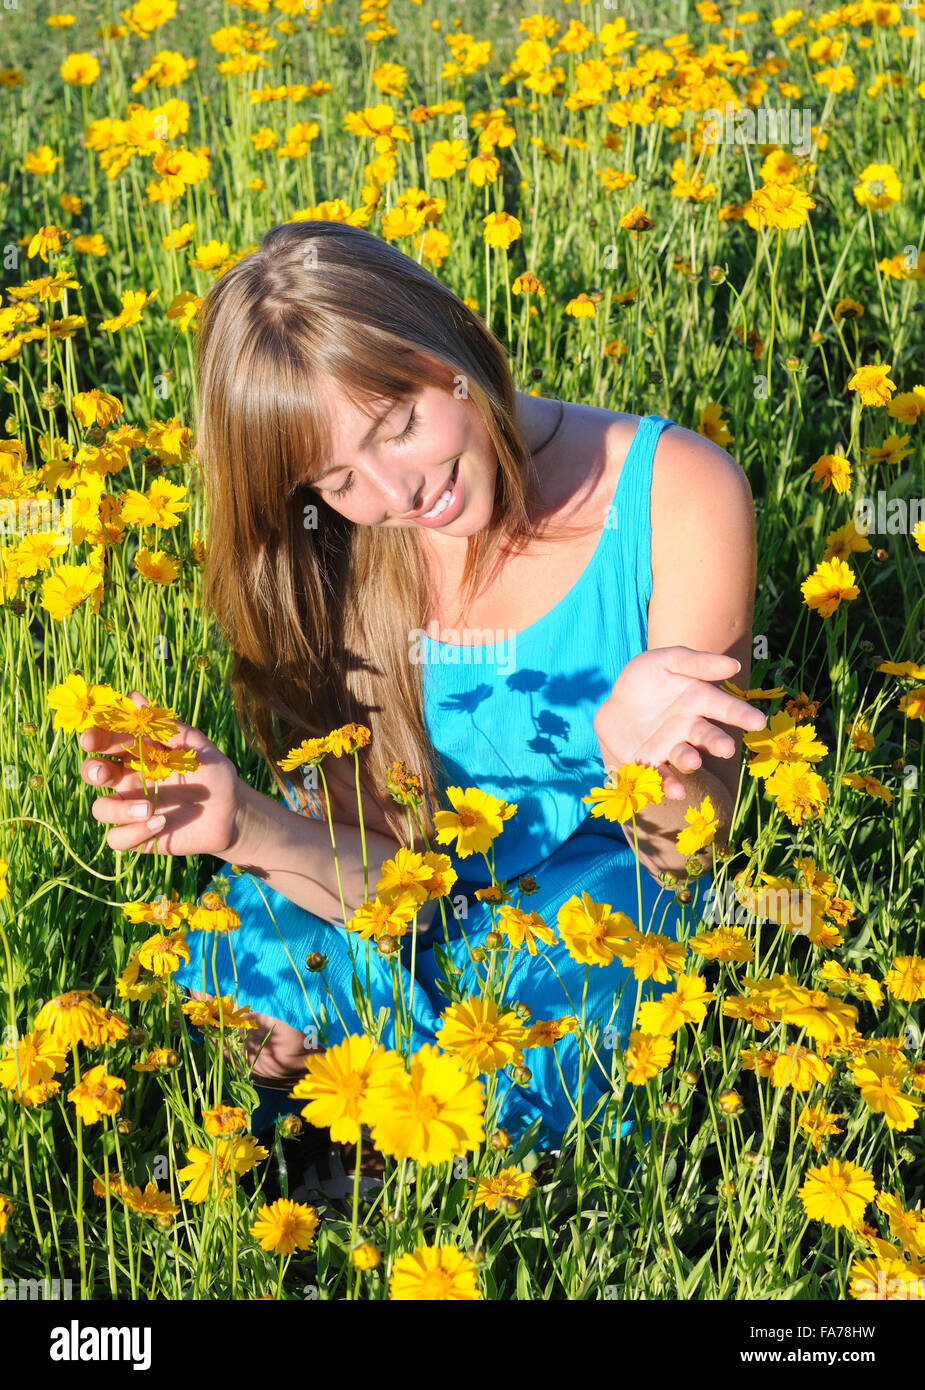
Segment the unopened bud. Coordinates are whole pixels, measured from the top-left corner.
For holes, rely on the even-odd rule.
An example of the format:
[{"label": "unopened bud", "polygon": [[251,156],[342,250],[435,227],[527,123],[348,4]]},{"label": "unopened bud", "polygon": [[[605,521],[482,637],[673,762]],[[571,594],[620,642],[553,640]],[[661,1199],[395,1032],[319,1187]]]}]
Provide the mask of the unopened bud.
[{"label": "unopened bud", "polygon": [[503,944],[503,938],[500,932],[494,931],[489,931],[484,938],[485,947],[490,951],[499,949]]},{"label": "unopened bud", "polygon": [[511,1141],[511,1136],[507,1131],[499,1128],[493,1131],[490,1138],[490,1144],[493,1149],[503,1151],[510,1147]]},{"label": "unopened bud", "polygon": [[385,934],[378,938],[377,945],[379,952],[382,956],[389,957],[395,954],[398,949],[398,941],[396,937],[388,934]]},{"label": "unopened bud", "polygon": [[328,961],[328,956],[316,951],[309,954],[305,959],[306,967],[313,973],[318,973],[326,968]]},{"label": "unopened bud", "polygon": [[287,1137],[293,1137],[299,1134],[303,1128],[303,1122],[300,1116],[293,1114],[289,1114],[282,1118],[280,1125],[280,1130],[283,1135]]}]

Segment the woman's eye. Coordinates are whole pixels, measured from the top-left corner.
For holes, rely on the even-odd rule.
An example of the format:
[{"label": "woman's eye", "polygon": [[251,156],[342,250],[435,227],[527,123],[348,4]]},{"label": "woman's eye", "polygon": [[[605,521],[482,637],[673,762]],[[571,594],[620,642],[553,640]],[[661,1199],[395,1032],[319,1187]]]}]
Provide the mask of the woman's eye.
[{"label": "woman's eye", "polygon": [[353,474],[347,476],[347,479],[344,484],[338,489],[332,490],[331,495],[337,497],[345,496],[353,486]]},{"label": "woman's eye", "polygon": [[400,444],[406,442],[417,429],[418,423],[415,413],[415,407],[412,407],[411,414],[407,425],[400,435],[396,436],[393,442]]}]

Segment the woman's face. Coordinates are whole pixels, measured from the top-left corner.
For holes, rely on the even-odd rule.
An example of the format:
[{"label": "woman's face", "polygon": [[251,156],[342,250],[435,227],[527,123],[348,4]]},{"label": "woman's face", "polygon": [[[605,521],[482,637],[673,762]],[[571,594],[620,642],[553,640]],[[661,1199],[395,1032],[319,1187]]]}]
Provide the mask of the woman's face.
[{"label": "woman's face", "polygon": [[345,396],[330,380],[324,388],[325,407],[332,422],[332,454],[322,473],[309,485],[330,506],[356,525],[419,528],[452,537],[468,537],[487,525],[491,519],[498,462],[495,447],[477,409],[467,398],[457,399],[451,391],[427,385],[411,397],[397,402],[379,401],[372,417]]}]

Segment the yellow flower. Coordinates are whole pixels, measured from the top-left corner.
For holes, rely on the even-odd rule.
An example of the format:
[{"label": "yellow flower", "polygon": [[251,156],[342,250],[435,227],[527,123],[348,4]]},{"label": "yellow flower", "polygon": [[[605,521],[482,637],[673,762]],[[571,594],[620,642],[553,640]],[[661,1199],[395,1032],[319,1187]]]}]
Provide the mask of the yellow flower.
[{"label": "yellow flower", "polygon": [[710,402],[701,411],[696,431],[713,442],[723,447],[732,442],[733,438],[727,423],[723,418],[723,406]]},{"label": "yellow flower", "polygon": [[461,859],[475,852],[485,854],[503,828],[504,820],[509,818],[518,808],[474,787],[464,789],[454,786],[447,788],[447,796],[453,807],[453,811],[437,811],[434,816],[436,838],[439,843],[448,843],[455,838],[455,851]]},{"label": "yellow flower", "polygon": [[189,1184],[180,1195],[181,1199],[197,1203],[207,1201],[211,1193],[221,1202],[232,1192],[229,1179],[232,1168],[238,1177],[253,1168],[259,1160],[269,1156],[269,1151],[257,1142],[255,1136],[247,1134],[236,1138],[216,1139],[215,1174],[212,1180],[213,1154],[193,1144],[185,1150],[189,1163],[177,1171],[176,1178]]},{"label": "yellow flower", "polygon": [[168,749],[139,740],[133,756],[127,759],[127,766],[142,775],[145,782],[165,780],[174,775],[184,776],[196,771],[200,765],[194,750],[180,748]]},{"label": "yellow flower", "polygon": [[788,1087],[796,1091],[809,1090],[815,1081],[825,1084],[834,1072],[832,1066],[812,1050],[792,1043],[777,1055],[766,1074],[770,1076],[771,1084],[776,1088],[782,1089]]},{"label": "yellow flower", "polygon": [[711,844],[715,837],[718,827],[715,808],[708,794],[698,807],[688,807],[685,811],[685,818],[688,822],[688,827],[677,835],[676,842],[679,852],[684,855],[692,855]]},{"label": "yellow flower", "polygon": [[480,1299],[475,1266],[465,1254],[452,1246],[431,1246],[423,1245],[408,1253],[401,1255],[395,1262],[390,1282],[390,1298],[394,1301],[471,1301]]},{"label": "yellow flower", "polygon": [[574,894],[558,909],[557,920],[560,933],[570,955],[578,961],[606,966],[614,960],[617,944],[635,936],[636,929],[630,918],[622,912],[611,912],[610,903],[595,903],[584,889],[580,898]]},{"label": "yellow flower", "polygon": [[834,1122],[842,1116],[840,1112],[828,1112],[824,1106],[824,1102],[820,1100],[811,1106],[804,1105],[797,1120],[798,1126],[807,1132],[814,1149],[818,1152],[824,1137],[845,1132]]},{"label": "yellow flower", "polygon": [[[821,454],[812,466],[811,475],[813,482],[821,482],[821,491],[825,491],[830,485],[839,495],[848,492],[851,483],[852,473],[850,461],[842,454]],[[827,552],[824,558],[828,559],[833,557]]]},{"label": "yellow flower", "polygon": [[79,392],[72,397],[71,406],[73,413],[84,428],[89,428],[94,425],[107,426],[116,418],[125,412],[120,400],[115,396],[95,388],[85,392]]},{"label": "yellow flower", "polygon": [[876,1189],[873,1177],[868,1171],[850,1161],[834,1158],[824,1165],[808,1169],[805,1180],[798,1193],[807,1215],[835,1227],[855,1228],[863,1217],[866,1206],[874,1198]]},{"label": "yellow flower", "polygon": [[908,1002],[915,1002],[925,997],[925,958],[917,955],[896,956],[892,965],[884,978],[885,987],[893,997]]},{"label": "yellow flower", "polygon": [[250,1234],[254,1236],[264,1250],[283,1255],[292,1255],[297,1248],[309,1248],[319,1223],[315,1209],[308,1205],[281,1198],[268,1205],[259,1207],[255,1224],[250,1227]]},{"label": "yellow flower", "polygon": [[788,229],[802,226],[807,220],[809,211],[816,206],[814,200],[802,189],[791,183],[775,183],[758,187],[744,206],[743,213],[745,219],[753,229],[763,226]]},{"label": "yellow flower", "polygon": [[491,999],[471,995],[465,1001],[452,1004],[441,1015],[442,1023],[436,1035],[437,1044],[446,1051],[461,1058],[469,1070],[476,1069],[480,1072],[487,1072],[509,1064],[522,1062],[522,1050],[527,1036],[526,1029],[516,1013],[508,1010],[501,1013]]},{"label": "yellow flower", "polygon": [[863,169],[852,191],[857,202],[863,207],[877,210],[887,208],[901,199],[902,185],[893,166],[886,164],[870,164]]},{"label": "yellow flower", "polygon": [[206,1132],[215,1136],[233,1134],[247,1128],[247,1115],[242,1107],[221,1104],[215,1108],[203,1111],[203,1121]]},{"label": "yellow flower", "polygon": [[640,205],[636,204],[625,214],[619,220],[619,226],[625,230],[636,233],[653,229],[655,224],[653,220]]},{"label": "yellow flower", "polygon": [[116,332],[127,326],[131,326],[140,322],[143,308],[160,292],[157,288],[149,295],[143,290],[124,290],[121,295],[122,309],[119,314],[112,318],[101,321],[100,327],[111,332]]},{"label": "yellow flower", "polygon": [[122,1105],[119,1091],[125,1089],[126,1084],[123,1079],[107,1074],[105,1066],[101,1064],[90,1069],[85,1075],[82,1081],[68,1093],[68,1099],[73,1102],[79,1116],[85,1124],[95,1123],[104,1115],[115,1115]]},{"label": "yellow flower", "polygon": [[674,1054],[675,1042],[669,1037],[658,1034],[650,1034],[637,1030],[632,1030],[624,1055],[627,1065],[627,1081],[632,1085],[643,1085],[660,1071],[669,1065]]},{"label": "yellow flower", "polygon": [[836,557],[831,560],[820,562],[813,573],[800,587],[807,606],[816,611],[824,618],[830,617],[837,609],[841,601],[857,598],[859,590],[855,582],[857,576],[845,562]]},{"label": "yellow flower", "polygon": [[858,1012],[856,1007],[845,1004],[821,990],[813,990],[797,985],[771,995],[772,1005],[776,1006],[780,1020],[805,1029],[809,1037],[830,1044],[847,1040],[852,1030],[856,1027]]},{"label": "yellow flower", "polygon": [[578,1031],[579,1024],[577,1018],[571,1014],[557,1019],[537,1020],[531,1024],[523,1046],[524,1052],[532,1048],[552,1046],[564,1036]]},{"label": "yellow flower", "polygon": [[88,684],[82,675],[75,672],[69,675],[63,683],[49,690],[46,697],[49,707],[54,711],[53,728],[73,732],[81,732],[95,725],[100,711],[110,708],[119,701],[119,696],[108,684]]},{"label": "yellow flower", "polygon": [[321,763],[330,750],[327,737],[322,738],[317,737],[304,740],[296,747],[290,750],[283,759],[279,760],[278,765],[282,770],[291,770],[305,766],[317,765]]},{"label": "yellow flower", "polygon": [[127,1025],[122,1018],[99,1006],[98,997],[90,991],[74,990],[51,999],[40,1009],[34,1020],[34,1029],[47,1031],[51,1041],[67,1049],[78,1043],[90,1046],[123,1039],[128,1031]]},{"label": "yellow flower", "polygon": [[58,68],[63,81],[71,85],[88,86],[97,80],[101,71],[99,62],[93,54],[86,52],[70,54]]},{"label": "yellow flower", "polygon": [[360,748],[368,745],[371,740],[371,732],[367,726],[352,722],[330,732],[327,736],[326,741],[329,751],[336,757],[354,753]]},{"label": "yellow flower", "polygon": [[196,1027],[208,1027],[249,1030],[258,1026],[249,1007],[235,1008],[233,1002],[233,996],[229,995],[202,1001],[192,1000],[182,1005],[182,1010]]},{"label": "yellow flower", "polygon": [[104,582],[102,574],[86,563],[76,564],[61,564],[42,584],[40,603],[55,621],[62,621],[90,596],[102,588]]},{"label": "yellow flower", "polygon": [[135,954],[141,966],[155,975],[165,975],[174,973],[180,967],[181,963],[189,961],[189,950],[183,932],[169,935],[157,934],[147,939]]},{"label": "yellow flower", "polygon": [[661,983],[669,982],[671,972],[678,973],[683,971],[687,946],[667,936],[654,932],[644,933],[636,932],[626,943],[618,942],[613,951],[624,965],[632,966],[635,978],[641,980],[652,978]]},{"label": "yellow flower", "polygon": [[140,739],[144,737],[161,742],[167,742],[179,732],[173,709],[149,703],[137,706],[129,699],[123,699],[120,703],[105,711],[104,717],[99,721],[101,726],[114,732],[125,733]]},{"label": "yellow flower", "polygon": [[549,945],[555,944],[557,940],[555,932],[538,913],[518,908],[506,903],[499,907],[497,915],[499,928],[515,948],[525,943],[528,954],[535,956],[538,950],[537,940]]},{"label": "yellow flower", "polygon": [[433,868],[426,864],[422,853],[412,851],[402,845],[397,851],[394,857],[383,862],[379,879],[376,885],[377,893],[384,896],[403,891],[410,891],[419,904],[427,900],[428,890],[427,885],[433,877]]},{"label": "yellow flower", "polygon": [[912,1255],[921,1258],[925,1257],[925,1214],[921,1209],[905,1210],[898,1196],[881,1191],[876,1200],[876,1204],[888,1217],[890,1233],[897,1239],[904,1249]]},{"label": "yellow flower", "polygon": [[688,938],[687,945],[691,951],[708,959],[716,959],[727,961],[748,962],[754,959],[753,949],[742,928],[734,926],[717,928]]},{"label": "yellow flower", "polygon": [[769,777],[783,763],[816,763],[830,751],[815,735],[815,728],[810,724],[799,724],[781,709],[768,720],[768,725],[750,734],[743,734],[743,743],[752,755],[748,768],[751,777]]},{"label": "yellow flower", "polygon": [[907,1070],[906,1063],[898,1058],[867,1053],[862,1062],[852,1065],[852,1073],[862,1098],[871,1111],[883,1114],[887,1126],[892,1130],[907,1130],[916,1123],[918,1109],[925,1104],[925,1099],[902,1092],[901,1085]]},{"label": "yellow flower", "polygon": [[522,234],[522,225],[517,218],[504,212],[492,212],[483,218],[484,234],[485,243],[490,246],[507,250]]},{"label": "yellow flower", "polygon": [[638,1021],[641,1032],[652,1034],[671,1035],[686,1023],[697,1024],[706,1016],[707,1003],[716,997],[712,992],[707,990],[701,977],[697,975],[683,974],[677,979],[675,991],[662,994],[658,1000],[647,1000],[640,1004]]},{"label": "yellow flower", "polygon": [[767,792],[775,798],[779,808],[794,825],[802,825],[806,819],[820,812],[828,799],[828,789],[820,777],[804,761],[781,765],[766,782]]},{"label": "yellow flower", "polygon": [[408,1157],[422,1164],[439,1164],[476,1148],[484,1139],[483,1119],[485,1099],[482,1084],[463,1068],[454,1057],[444,1054],[435,1045],[425,1044],[412,1056],[410,1073],[394,1077],[369,1096],[365,1109],[375,1148],[398,1159]]},{"label": "yellow flower", "polygon": [[366,1271],[374,1269],[378,1266],[381,1260],[381,1250],[374,1242],[364,1242],[351,1249],[351,1261],[355,1268]]},{"label": "yellow flower", "polygon": [[510,1197],[517,1201],[522,1201],[535,1186],[535,1180],[530,1173],[522,1172],[512,1166],[503,1168],[496,1174],[479,1178],[471,1177],[467,1180],[476,1187],[473,1199],[473,1208],[484,1206],[489,1210],[497,1210],[499,1198]]},{"label": "yellow flower", "polygon": [[169,584],[179,577],[180,570],[179,560],[160,549],[153,550],[141,549],[136,552],[134,559],[135,570],[148,582]]},{"label": "yellow flower", "polygon": [[191,930],[215,931],[221,935],[226,935],[240,927],[241,919],[236,910],[226,904],[217,892],[211,891],[203,894],[200,905],[191,909],[188,914],[188,923]]},{"label": "yellow flower", "polygon": [[356,1034],[306,1060],[306,1076],[296,1083],[290,1094],[294,1098],[308,1100],[301,1113],[308,1122],[320,1128],[330,1129],[332,1141],[355,1144],[360,1141],[362,1125],[367,1122],[366,1108],[372,1094],[391,1080],[405,1077],[399,1054],[372,1043],[365,1035]]},{"label": "yellow flower", "polygon": [[[66,1049],[62,1044],[54,1042],[51,1037],[44,1029],[36,1028],[31,1033],[27,1033],[18,1038],[13,1046],[4,1045],[3,1052],[8,1055],[0,1058],[0,1085],[6,1090],[12,1091],[16,1100],[24,1099],[27,1105],[32,1103],[30,1097],[34,1096],[41,1090],[45,1099],[44,1088],[52,1084],[57,1092],[60,1083],[53,1083],[54,1073],[66,1070]],[[19,1089],[20,1082],[23,1088],[21,1097]]]},{"label": "yellow flower", "polygon": [[146,492],[128,489],[121,495],[121,518],[126,524],[153,527],[160,529],[169,529],[178,525],[182,515],[191,506],[191,499],[187,498],[188,488],[184,485],[175,483],[166,478],[154,478]]},{"label": "yellow flower", "polygon": [[4,1194],[0,1193],[0,1236],[6,1231],[8,1218],[9,1214],[15,1209],[15,1205],[9,1197]]},{"label": "yellow flower", "polygon": [[357,933],[364,939],[379,939],[385,936],[400,937],[404,935],[420,904],[419,896],[410,890],[404,889],[384,901],[378,897],[372,902],[363,902],[346,923],[346,930]]},{"label": "yellow flower", "polygon": [[611,772],[603,787],[592,788],[590,795],[582,797],[582,801],[592,805],[591,815],[598,818],[603,817],[609,821],[625,822],[649,804],[658,804],[664,796],[664,784],[661,776],[655,767],[634,762],[622,765],[616,771],[616,779]]},{"label": "yellow flower", "polygon": [[887,404],[896,388],[896,383],[890,379],[889,374],[892,368],[892,364],[861,366],[848,381],[848,389],[858,391],[863,405],[878,406]]}]

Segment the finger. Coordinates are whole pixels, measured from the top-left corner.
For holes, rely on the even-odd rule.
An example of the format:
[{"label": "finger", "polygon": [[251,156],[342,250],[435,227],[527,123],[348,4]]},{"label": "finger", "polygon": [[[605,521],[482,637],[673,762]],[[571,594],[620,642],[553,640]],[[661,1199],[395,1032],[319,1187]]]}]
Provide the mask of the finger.
[{"label": "finger", "polygon": [[671,706],[673,710],[707,718],[752,732],[756,732],[767,727],[767,717],[765,713],[746,702],[723,691],[709,682],[698,681],[689,685]]},{"label": "finger", "polygon": [[688,742],[679,742],[671,751],[667,761],[679,772],[687,774],[696,770],[702,765],[702,759],[697,747]]},{"label": "finger", "polygon": [[[692,765],[697,768],[701,762],[700,751],[705,752],[713,756],[728,758],[734,756],[737,751],[737,744],[733,737],[703,718],[697,718],[690,726],[684,739],[678,741],[678,749],[693,749],[698,759]],[[684,764],[678,762],[673,750],[669,755],[669,761],[681,770],[690,770],[691,763],[689,756],[685,758]]]},{"label": "finger", "polygon": [[165,817],[159,816],[140,825],[122,825],[109,830],[106,836],[107,843],[112,850],[121,852],[129,849],[141,848],[147,851],[153,851],[156,834],[162,832]]},{"label": "finger", "polygon": [[138,792],[144,793],[142,781],[137,772],[127,768],[121,760],[97,760],[89,759],[83,763],[80,770],[83,780],[91,785],[115,790],[122,794]]},{"label": "finger", "polygon": [[104,824],[115,825],[130,825],[141,829],[144,823],[156,814],[162,814],[162,810],[155,811],[152,800],[143,796],[123,798],[120,794],[98,797],[92,804],[91,811],[93,818]]},{"label": "finger", "polygon": [[672,673],[705,681],[716,681],[729,678],[741,671],[741,662],[727,654],[699,650],[680,645],[657,649],[659,653],[663,667]]},{"label": "finger", "polygon": [[667,762],[661,762],[657,769],[662,777],[664,793],[667,798],[673,800],[680,800],[686,798],[686,789],[674,774],[671,768]]}]

